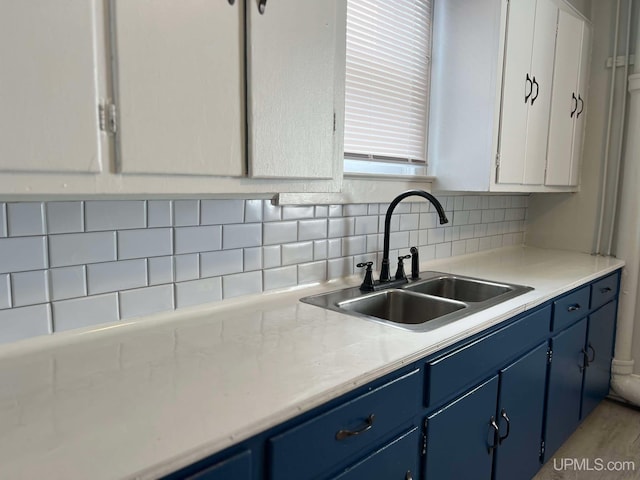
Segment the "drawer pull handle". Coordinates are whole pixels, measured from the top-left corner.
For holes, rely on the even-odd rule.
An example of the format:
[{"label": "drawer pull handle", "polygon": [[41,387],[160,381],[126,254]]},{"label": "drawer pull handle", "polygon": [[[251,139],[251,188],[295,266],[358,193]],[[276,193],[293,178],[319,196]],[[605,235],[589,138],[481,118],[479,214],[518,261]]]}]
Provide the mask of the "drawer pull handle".
[{"label": "drawer pull handle", "polygon": [[503,441],[507,439],[510,433],[510,420],[505,409],[501,409],[501,415],[505,420],[507,424],[507,431],[505,435],[504,436],[500,436],[498,442],[499,446]]},{"label": "drawer pull handle", "polygon": [[612,288],[610,287],[604,287],[600,289],[600,293],[604,294],[608,293],[612,291]]},{"label": "drawer pull handle", "polygon": [[413,480],[413,476],[411,471],[409,471],[411,470],[407,471],[405,476],[405,480]]},{"label": "drawer pull handle", "polygon": [[374,414],[370,414],[367,418],[364,426],[357,430],[339,430],[336,434],[336,440],[343,440],[350,437],[359,435],[371,429],[373,425],[375,418]]},{"label": "drawer pull handle", "polygon": [[581,308],[580,304],[574,304],[570,306],[569,306],[567,310],[568,312],[572,312],[580,310]]},{"label": "drawer pull handle", "polygon": [[493,450],[497,447],[495,438],[499,438],[499,428],[493,415],[492,417],[491,415],[489,425],[494,430],[493,435],[494,439],[492,444],[488,445],[488,453],[491,454]]},{"label": "drawer pull handle", "polygon": [[262,15],[265,13],[267,0],[259,0],[258,3],[258,10],[261,15]]}]

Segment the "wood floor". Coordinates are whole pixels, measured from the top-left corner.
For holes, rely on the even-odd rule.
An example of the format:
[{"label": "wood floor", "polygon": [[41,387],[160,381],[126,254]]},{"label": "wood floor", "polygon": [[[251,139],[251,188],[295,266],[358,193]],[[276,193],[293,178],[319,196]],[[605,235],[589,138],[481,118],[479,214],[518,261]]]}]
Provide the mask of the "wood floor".
[{"label": "wood floor", "polygon": [[[543,467],[533,480],[640,480],[640,409],[626,406],[606,399],[599,405],[570,438]],[[608,462],[622,462],[629,461],[635,463],[635,470],[628,464],[624,466],[620,463],[611,466],[624,471],[593,471],[580,470],[575,466],[569,466],[563,469],[563,462],[567,459],[574,459],[578,460],[587,459],[591,468],[597,468],[596,459],[602,459],[602,465],[606,467]]]}]

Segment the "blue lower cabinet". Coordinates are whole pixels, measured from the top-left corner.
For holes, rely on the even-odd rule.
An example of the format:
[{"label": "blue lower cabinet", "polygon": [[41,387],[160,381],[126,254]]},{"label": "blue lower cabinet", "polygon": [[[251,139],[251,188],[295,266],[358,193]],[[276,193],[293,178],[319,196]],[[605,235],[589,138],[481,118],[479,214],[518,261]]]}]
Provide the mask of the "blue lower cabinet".
[{"label": "blue lower cabinet", "polygon": [[218,463],[199,472],[185,477],[185,480],[252,480],[251,451],[245,451]]},{"label": "blue lower cabinet", "polygon": [[336,480],[361,480],[365,479],[404,480],[418,480],[418,467],[420,436],[418,428],[414,428],[382,447],[366,458],[334,478]]},{"label": "blue lower cabinet", "polygon": [[548,352],[548,346],[546,341],[532,351],[500,371],[500,389],[498,409],[499,438],[494,460],[494,480],[531,479],[540,468],[540,451],[542,435]]},{"label": "blue lower cabinet", "polygon": [[492,465],[493,449],[497,442],[496,431],[496,404],[498,393],[498,376],[497,375],[427,417],[426,440],[426,453],[425,476],[426,480],[470,479],[477,480],[490,479]]},{"label": "blue lower cabinet", "polygon": [[549,379],[547,397],[547,408],[545,426],[545,447],[544,458],[545,462],[550,458],[579,425],[582,390],[582,383],[585,360],[583,351],[585,344],[587,325],[587,319],[585,318],[551,338],[552,359],[549,371]]},{"label": "blue lower cabinet", "polygon": [[609,392],[610,377],[613,352],[614,333],[617,310],[615,301],[612,301],[589,316],[587,341],[585,350],[587,359],[584,374],[584,385],[581,418],[585,418]]}]

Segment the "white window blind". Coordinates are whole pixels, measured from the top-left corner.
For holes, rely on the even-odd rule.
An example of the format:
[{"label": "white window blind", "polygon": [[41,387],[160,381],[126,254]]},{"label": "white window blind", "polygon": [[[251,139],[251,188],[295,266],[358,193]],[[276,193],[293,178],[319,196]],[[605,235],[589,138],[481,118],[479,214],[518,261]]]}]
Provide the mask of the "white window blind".
[{"label": "white window blind", "polygon": [[426,134],[430,71],[432,0],[348,0],[347,25],[345,132],[345,158],[425,163],[426,159]]}]

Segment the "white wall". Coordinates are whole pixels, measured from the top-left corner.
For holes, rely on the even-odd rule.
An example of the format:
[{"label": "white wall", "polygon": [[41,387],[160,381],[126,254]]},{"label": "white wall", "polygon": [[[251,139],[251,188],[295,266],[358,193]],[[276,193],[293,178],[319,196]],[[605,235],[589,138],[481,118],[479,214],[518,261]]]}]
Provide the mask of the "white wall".
[{"label": "white wall", "polygon": [[591,0],[567,0],[571,4],[587,18],[591,19]]}]

